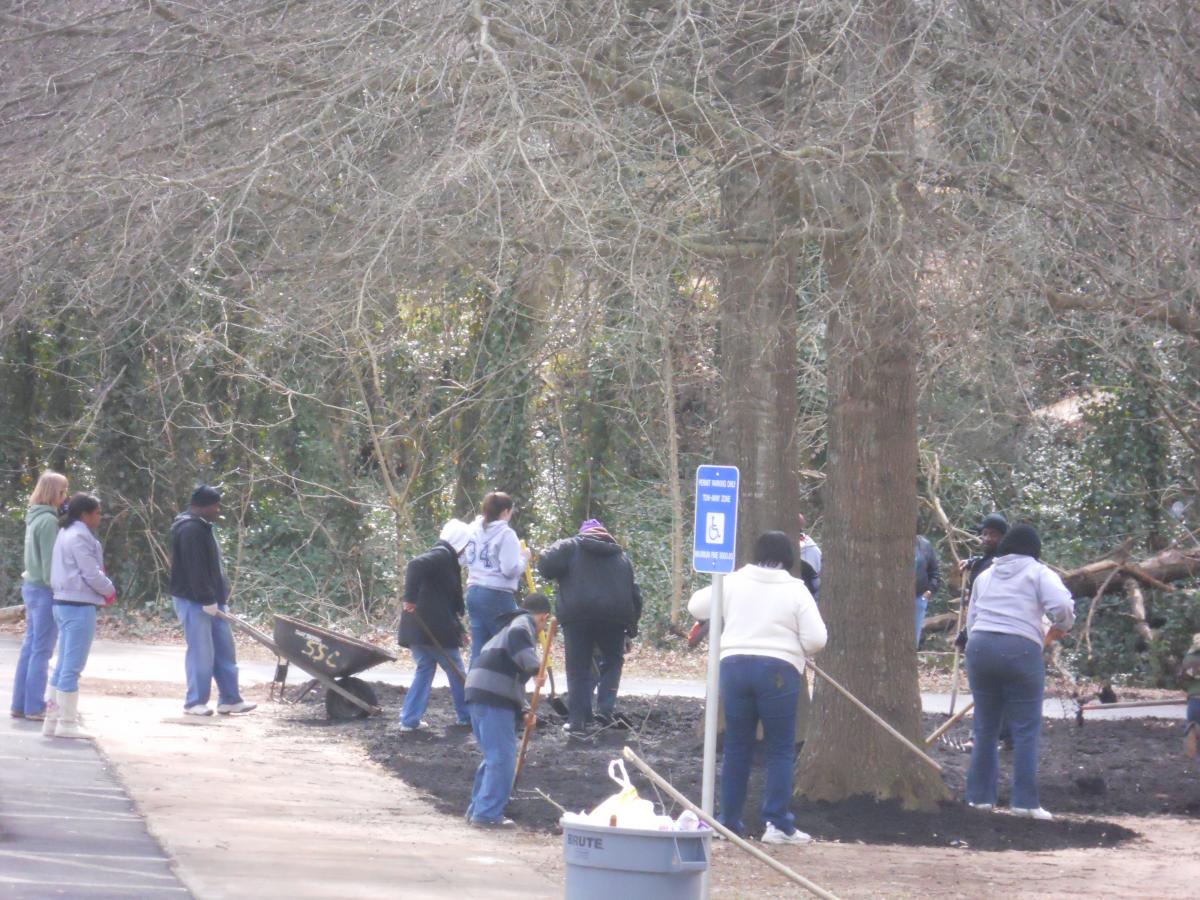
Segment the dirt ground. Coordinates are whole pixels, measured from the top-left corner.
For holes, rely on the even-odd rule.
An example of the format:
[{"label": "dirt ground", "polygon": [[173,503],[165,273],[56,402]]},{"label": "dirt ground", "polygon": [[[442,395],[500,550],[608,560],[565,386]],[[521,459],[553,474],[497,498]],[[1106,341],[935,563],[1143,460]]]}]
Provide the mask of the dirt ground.
[{"label": "dirt ground", "polygon": [[[201,898],[247,896],[328,896],[354,866],[354,896],[491,897],[475,874],[496,878],[524,898],[562,896],[562,838],[551,831],[558,812],[535,793],[539,786],[563,805],[585,808],[610,793],[602,770],[627,739],[688,794],[698,795],[700,703],[691,700],[621,701],[638,734],[610,731],[588,747],[568,749],[555,723],[548,720],[534,740],[529,772],[510,810],[525,827],[512,835],[479,835],[461,824],[462,811],[476,756],[468,732],[451,727],[447,692],[435,691],[426,717],[430,730],[401,736],[395,725],[402,690],[376,684],[385,708],[384,716],[364,721],[329,723],[317,695],[295,706],[266,703],[249,717],[183,722],[171,686],[94,681],[88,689],[106,695],[89,700],[105,752],[113,758],[140,807]],[[819,839],[809,846],[764,848],[781,861],[842,897],[1193,897],[1199,828],[1196,768],[1178,755],[1177,724],[1138,721],[1086,724],[1050,723],[1042,779],[1048,808],[1067,813],[1065,829],[997,814],[968,813],[980,826],[964,841],[960,818],[947,815],[925,825],[873,808],[850,810],[847,820],[798,805],[802,826]],[[724,841],[712,848],[713,898],[795,898],[796,887]],[[966,754],[945,745],[935,750],[952,786],[960,784]],[[1104,791],[1067,786],[1096,772],[1104,781]],[[509,864],[537,874],[536,882],[519,887]],[[206,791],[178,777],[188,771],[203,771]],[[421,861],[462,859],[462,872]],[[913,830],[919,837],[908,842],[888,830]]]},{"label": "dirt ground", "polygon": [[[1050,823],[1031,822],[1004,815],[985,815],[957,803],[948,803],[936,814],[905,812],[893,804],[858,801],[832,806],[797,801],[793,806],[802,828],[821,840],[991,850],[1044,850],[1075,847],[1113,847],[1138,837],[1136,832],[1111,820],[1122,815],[1179,815],[1200,818],[1200,765],[1181,756],[1179,724],[1147,719],[1086,723],[1081,729],[1071,721],[1046,721],[1040,771],[1044,806],[1068,815]],[[553,833],[560,813],[543,795],[572,811],[590,809],[616,789],[603,773],[626,743],[683,792],[692,797],[700,794],[703,703],[695,700],[659,697],[622,699],[621,709],[633,728],[606,728],[586,742],[569,742],[560,729],[562,721],[545,706],[510,813],[525,829]],[[447,690],[435,691],[425,717],[429,729],[400,735],[393,716],[347,725],[329,724],[320,705],[306,703],[293,708],[291,718],[296,727],[325,731],[363,747],[370,756],[410,784],[428,793],[439,810],[453,816],[465,809],[478,756],[468,729],[456,728]],[[959,725],[933,750],[954,793],[961,794],[969,755],[955,746],[969,737],[969,725]],[[377,684],[376,689],[385,707],[395,710],[402,703],[403,689]],[[761,828],[754,808],[747,807],[746,824],[752,834]],[[662,801],[641,777],[633,779],[645,794]],[[761,763],[751,784],[752,798],[761,790]],[[1001,804],[1007,803],[1007,786],[1001,787]],[[929,731],[937,725],[938,717],[929,716]]]}]

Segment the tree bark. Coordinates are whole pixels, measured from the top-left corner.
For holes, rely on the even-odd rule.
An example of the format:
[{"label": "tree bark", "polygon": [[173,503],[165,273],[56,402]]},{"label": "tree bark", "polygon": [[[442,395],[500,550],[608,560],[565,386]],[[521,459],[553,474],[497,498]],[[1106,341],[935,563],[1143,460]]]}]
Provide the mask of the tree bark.
[{"label": "tree bark", "polygon": [[[831,639],[819,662],[829,674],[915,744],[923,739],[914,629],[913,562],[917,507],[917,359],[920,345],[916,305],[917,261],[912,251],[901,185],[892,168],[874,156],[848,168],[835,184],[843,213],[870,224],[861,238],[826,240],[823,255],[834,305],[828,328],[828,461],[824,503],[822,606]],[[949,794],[941,779],[842,697],[820,683],[815,691],[810,736],[800,761],[797,790],[811,800],[839,801],[857,795],[900,800],[906,808],[930,808]],[[912,151],[914,94],[903,72],[906,3],[883,1],[864,14],[860,33],[861,49],[847,61],[846,100],[855,108],[861,143],[895,157]]]}]

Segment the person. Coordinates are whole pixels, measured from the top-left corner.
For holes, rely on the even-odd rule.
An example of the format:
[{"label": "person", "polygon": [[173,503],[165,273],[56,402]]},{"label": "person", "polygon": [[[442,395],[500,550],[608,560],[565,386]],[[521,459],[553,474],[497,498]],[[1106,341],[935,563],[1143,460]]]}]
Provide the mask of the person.
[{"label": "person", "polygon": [[807,587],[815,600],[819,600],[820,576],[822,565],[822,553],[820,547],[812,536],[806,533],[807,520],[803,513],[798,513],[797,516],[800,532],[797,542],[800,577]]},{"label": "person", "polygon": [[1187,694],[1186,721],[1184,747],[1186,756],[1193,759],[1200,755],[1200,632],[1192,636],[1192,642],[1179,667],[1179,678]]},{"label": "person", "polygon": [[496,491],[487,494],[483,500],[480,517],[476,519],[463,554],[468,570],[466,601],[470,630],[470,661],[472,665],[483,647],[500,629],[499,617],[517,610],[515,594],[519,579],[524,572],[530,555],[527,549],[522,548],[519,540],[509,523],[516,509],[513,500],[507,493]]},{"label": "person", "polygon": [[[963,596],[969,600],[971,587],[983,571],[990,567],[996,556],[997,547],[1009,528],[1007,520],[999,513],[991,513],[984,517],[977,529],[980,541],[982,553],[964,560],[960,564],[960,570],[963,575]],[[1012,748],[1011,730],[1006,716],[1002,714],[999,730],[999,739],[1002,747],[1009,752]],[[964,621],[963,625],[955,639],[955,645],[961,650],[965,650],[967,642],[967,629]],[[973,742],[969,741],[963,748],[968,751],[973,747]]]},{"label": "person", "polygon": [[115,587],[104,571],[102,546],[95,535],[102,517],[100,500],[90,493],[77,493],[72,496],[59,520],[60,528],[53,547],[50,578],[53,594],[53,614],[58,633],[58,661],[49,682],[55,691],[55,704],[47,708],[43,724],[43,735],[68,738],[91,738],[90,734],[80,728],[78,714],[79,678],[86,665],[95,633],[97,607],[114,603],[116,595]]},{"label": "person", "polygon": [[406,568],[404,592],[398,635],[398,644],[411,650],[417,668],[400,712],[400,733],[408,733],[428,725],[420,719],[427,707],[432,682],[439,665],[446,673],[459,726],[470,726],[470,718],[464,695],[465,672],[460,651],[464,630],[461,619],[465,612],[460,559],[470,535],[470,525],[457,519],[450,519],[441,530],[437,543],[429,550],[411,560]]},{"label": "person", "polygon": [[186,715],[209,716],[213,713],[208,705],[214,678],[218,689],[217,712],[224,715],[248,712],[257,705],[244,701],[239,692],[235,647],[230,625],[217,614],[225,611],[228,599],[228,583],[225,577],[213,524],[220,516],[221,493],[212,487],[201,483],[192,492],[188,510],[175,517],[170,529],[171,565],[169,588],[175,611],[183,629],[186,643],[185,668],[187,683],[184,710]]},{"label": "person", "polygon": [[516,727],[522,720],[530,728],[536,722],[533,714],[525,711],[525,682],[534,677],[539,689],[544,679],[539,673],[538,636],[549,617],[551,606],[544,594],[534,593],[526,596],[523,608],[500,615],[500,629],[485,645],[472,664],[466,680],[466,696],[474,737],[483,757],[476,771],[466,816],[469,823],[477,827],[510,828],[515,823],[504,814],[515,776],[517,751]]},{"label": "person", "polygon": [[1052,627],[1050,637],[1068,631],[1074,623],[1074,600],[1060,577],[1040,562],[1041,538],[1033,527],[1023,523],[1012,528],[998,545],[996,561],[974,583],[968,614],[967,673],[974,700],[973,746],[967,775],[966,800],[974,808],[992,809],[997,801],[998,763],[998,738],[1001,715],[1007,713],[1013,738],[1011,810],[1015,815],[1047,820],[1054,817],[1040,806],[1037,783],[1037,762],[1041,728],[1044,681],[1043,647],[1046,642],[1042,616],[1048,617]]},{"label": "person", "polygon": [[[613,720],[623,665],[626,639],[636,636],[642,609],[642,597],[629,559],[599,519],[589,519],[582,523],[577,535],[558,541],[542,554],[536,565],[543,579],[558,581],[556,616],[563,633],[568,690],[569,720],[566,726],[569,735],[577,737],[585,735],[593,720],[593,690],[597,691],[596,713],[605,725]],[[593,679],[593,652],[598,654],[599,679]]]},{"label": "person", "polygon": [[[761,812],[765,825],[763,843],[804,844],[812,839],[797,828],[789,805],[792,794],[798,695],[806,659],[825,647],[828,632],[815,602],[802,582],[788,574],[794,563],[794,544],[783,531],[768,531],[759,536],[753,548],[753,561],[725,579],[719,677],[726,724],[720,779],[720,822],[740,836],[745,832],[742,814],[746,798],[757,726],[761,721],[766,755],[766,773]],[[711,617],[711,587],[696,592],[688,602],[689,613],[701,620]]]},{"label": "person", "polygon": [[938,556],[931,542],[922,535],[917,535],[914,553],[915,597],[915,645],[920,646],[925,615],[930,598],[940,588],[941,576]]},{"label": "person", "polygon": [[51,586],[51,567],[54,544],[58,533],[58,510],[68,496],[68,482],[65,476],[53,471],[46,471],[39,478],[30,497],[26,517],[21,595],[25,611],[25,631],[13,679],[13,690],[10,712],[12,718],[38,720],[44,719],[47,702],[45,698],[49,663],[57,638],[57,632],[53,612],[53,592]]}]

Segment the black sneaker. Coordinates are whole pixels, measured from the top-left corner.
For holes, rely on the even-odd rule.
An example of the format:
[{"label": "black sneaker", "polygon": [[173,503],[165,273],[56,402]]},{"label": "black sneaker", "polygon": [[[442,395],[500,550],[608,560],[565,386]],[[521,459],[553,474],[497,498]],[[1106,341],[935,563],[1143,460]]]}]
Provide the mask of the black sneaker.
[{"label": "black sneaker", "polygon": [[473,827],[484,829],[501,830],[510,830],[515,828],[516,824],[514,820],[507,818],[502,818],[501,820],[495,821],[487,821],[475,819],[470,820],[469,824]]}]

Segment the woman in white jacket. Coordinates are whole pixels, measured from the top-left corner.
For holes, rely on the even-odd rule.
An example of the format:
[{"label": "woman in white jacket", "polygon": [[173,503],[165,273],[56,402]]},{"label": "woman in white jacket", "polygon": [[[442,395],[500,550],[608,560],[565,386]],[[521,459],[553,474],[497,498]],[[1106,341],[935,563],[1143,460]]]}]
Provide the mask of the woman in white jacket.
[{"label": "woman in white jacket", "polygon": [[97,607],[112,603],[116,593],[114,585],[104,572],[102,548],[94,533],[101,521],[101,503],[95,496],[87,493],[75,493],[68,502],[66,512],[60,519],[60,527],[53,550],[51,568],[51,585],[53,592],[53,615],[59,632],[57,665],[49,683],[55,690],[55,706],[48,707],[43,726],[43,735],[72,738],[90,738],[78,725],[78,679],[86,664],[95,632]]},{"label": "woman in white jacket", "polygon": [[[789,574],[795,557],[794,545],[784,532],[768,531],[755,541],[753,561],[724,580],[720,665],[720,690],[726,724],[720,781],[720,822],[740,835],[745,833],[742,819],[757,728],[762,722],[766,759],[766,775],[761,812],[765,823],[764,843],[806,843],[812,838],[797,829],[790,806],[795,755],[796,712],[806,658],[825,647],[828,632],[811,594],[802,582]],[[711,587],[694,593],[688,604],[690,614],[707,621],[711,611]]]}]

